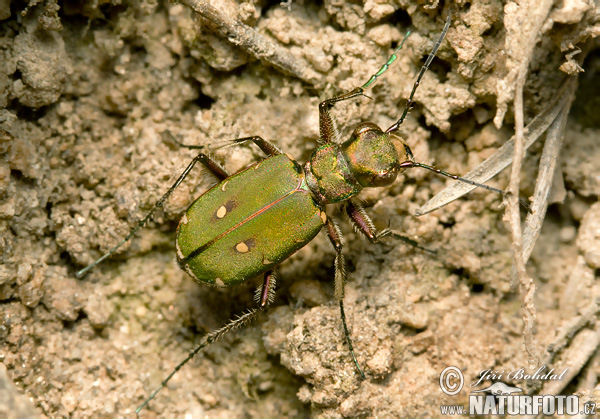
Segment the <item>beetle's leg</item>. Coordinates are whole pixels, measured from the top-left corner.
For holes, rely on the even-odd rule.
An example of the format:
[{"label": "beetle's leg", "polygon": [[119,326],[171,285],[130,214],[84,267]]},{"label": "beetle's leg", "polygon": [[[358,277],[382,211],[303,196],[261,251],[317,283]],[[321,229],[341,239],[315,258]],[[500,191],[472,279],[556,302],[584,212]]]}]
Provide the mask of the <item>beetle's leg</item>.
[{"label": "beetle's leg", "polygon": [[336,123],[330,111],[334,107],[335,103],[354,98],[360,96],[364,96],[364,90],[374,83],[376,79],[384,73],[397,58],[398,51],[402,48],[410,33],[409,30],[399,45],[388,59],[388,60],[375,74],[371,76],[367,82],[360,87],[358,87],[349,92],[321,102],[319,106],[319,117],[321,141],[325,143],[337,142],[338,132]]},{"label": "beetle's leg", "polygon": [[276,275],[274,270],[270,270],[264,275],[262,284],[257,288],[255,294],[254,298],[256,302],[261,308],[267,305],[272,303],[275,297],[274,290],[276,282]]},{"label": "beetle's leg", "polygon": [[251,321],[266,310],[267,306],[273,301],[275,293],[275,271],[269,271],[265,273],[262,288],[265,292],[262,292],[266,297],[258,308],[252,309],[242,315],[230,320],[226,325],[221,328],[207,334],[205,340],[201,343],[192,351],[188,355],[183,361],[179,363],[169,375],[162,381],[160,385],[136,410],[137,415],[152,400],[161,389],[165,387],[172,377],[189,361],[199,352],[206,347],[216,341],[224,335],[233,330]]},{"label": "beetle's leg", "polygon": [[153,207],[142,219],[138,221],[136,226],[131,229],[129,233],[124,239],[94,262],[76,273],[76,277],[80,278],[86,274],[91,269],[115,253],[119,248],[133,237],[141,228],[145,226],[157,209],[161,208],[174,191],[183,181],[198,162],[202,164],[221,180],[225,179],[230,175],[215,161],[201,151],[188,165],[184,171],[168,190],[156,203]]},{"label": "beetle's leg", "polygon": [[346,322],[346,320],[343,303],[345,288],[346,274],[344,257],[342,252],[343,242],[343,237],[339,228],[329,217],[326,224],[328,236],[336,252],[335,265],[335,285],[334,296],[339,302],[341,317],[345,335],[353,361],[362,379],[365,379],[365,375],[359,365],[354,352],[352,343]]},{"label": "beetle's leg", "polygon": [[[166,195],[169,195],[181,182],[193,167],[198,160],[212,173],[220,180],[226,179],[230,175],[222,168],[223,167],[203,152],[199,154],[188,166],[182,175],[174,185],[169,190]],[[185,144],[181,142],[168,130],[161,132],[163,138],[168,137],[168,140],[175,143],[178,147],[185,148],[192,150],[199,150],[207,148],[203,145],[195,145]],[[164,197],[160,199],[166,198]]]},{"label": "beetle's leg", "polygon": [[422,247],[415,241],[388,228],[380,231],[377,230],[372,221],[362,206],[357,202],[353,200],[349,200],[346,204],[346,212],[354,226],[372,243],[377,243],[382,239],[388,237],[403,241],[412,246],[431,253],[436,253],[435,251]]},{"label": "beetle's leg", "polygon": [[336,121],[331,113],[331,109],[334,107],[335,103],[357,97],[363,95],[364,90],[362,87],[358,87],[349,92],[324,101],[319,104],[319,118],[320,138],[323,143],[334,143],[338,142],[339,132]]},{"label": "beetle's leg", "polygon": [[259,136],[253,136],[249,137],[245,137],[233,140],[233,143],[240,144],[244,142],[251,141],[255,143],[267,156],[273,156],[278,155],[283,153],[279,148],[269,141],[264,139]]},{"label": "beetle's leg", "polygon": [[327,228],[327,234],[336,253],[335,266],[335,285],[334,296],[337,301],[342,301],[344,297],[344,290],[346,277],[344,256],[342,252],[343,244],[343,237],[339,228],[330,218],[327,218],[326,226]]},{"label": "beetle's leg", "polygon": [[[251,141],[255,143],[267,156],[273,156],[278,155],[283,153],[279,148],[272,143],[266,140],[259,136],[251,136],[249,137],[244,137],[228,141],[224,147],[234,144],[240,144],[244,142]],[[169,131],[165,131],[165,134],[168,135],[170,141],[176,143],[179,147],[191,149],[202,149],[206,146],[198,145],[192,145],[184,144],[177,140]],[[221,146],[216,148],[222,148]]]}]

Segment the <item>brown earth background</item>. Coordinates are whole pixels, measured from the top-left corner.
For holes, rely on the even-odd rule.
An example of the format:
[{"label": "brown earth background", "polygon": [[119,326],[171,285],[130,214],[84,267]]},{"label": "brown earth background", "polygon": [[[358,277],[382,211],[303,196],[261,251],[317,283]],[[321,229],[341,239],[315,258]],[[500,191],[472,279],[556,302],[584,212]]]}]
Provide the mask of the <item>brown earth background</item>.
[{"label": "brown earth background", "polygon": [[[253,145],[215,149],[238,136],[261,135],[303,163],[318,144],[318,102],[362,84],[385,62],[408,28],[413,31],[391,69],[366,93],[372,98],[358,98],[335,107],[344,139],[358,122],[370,120],[386,128],[399,117],[419,69],[440,33],[449,10],[455,8],[451,28],[416,95],[416,104],[403,126],[403,134],[418,160],[460,174],[470,171],[512,136],[515,124],[509,75],[514,66],[505,54],[520,22],[528,15],[514,3],[493,0],[425,1],[233,1],[211,2],[223,16],[246,25],[294,59],[289,70],[272,65],[276,55],[256,60],[252,47],[236,46],[219,33],[219,24],[199,17],[185,5],[154,1],[30,2],[0,1],[0,393],[0,413],[9,417],[127,417],[206,333],[252,306],[253,284],[224,290],[199,287],[174,262],[174,232],[179,218],[191,202],[216,181],[206,170],[195,170],[148,226],[117,255],[78,280],[74,273],[116,244],[174,181],[195,154],[165,139],[168,131],[185,143],[215,146],[214,157],[232,173],[263,157]],[[501,197],[481,189],[433,213],[415,218],[415,210],[452,181],[413,168],[390,187],[366,190],[362,198],[378,229],[389,226],[437,251],[435,256],[395,241],[373,246],[341,220],[349,276],[344,300],[355,351],[368,379],[359,382],[345,343],[338,308],[332,297],[334,252],[323,233],[279,268],[278,296],[272,308],[258,321],[222,338],[184,367],[141,415],[145,417],[406,417],[439,415],[440,404],[466,404],[469,386],[483,369],[509,372],[529,365],[523,341],[523,317],[518,289],[511,278],[512,250]],[[569,379],[561,384],[503,380],[532,394],[579,394],[583,400],[598,400],[600,367],[598,313],[600,253],[600,59],[594,38],[599,32],[598,10],[593,1],[558,0],[541,28],[531,56],[524,98],[526,124],[554,97],[566,75],[578,73],[572,52],[588,43],[575,101],[568,120],[542,233],[526,269],[536,285],[535,347],[540,361],[559,371],[569,368]],[[521,197],[532,196],[543,145],[541,139],[528,150],[521,175]],[[439,374],[449,364],[461,368],[467,387],[454,397],[440,391]],[[504,190],[510,177],[507,169],[488,183]],[[328,213],[343,221],[344,213],[331,207]]]}]

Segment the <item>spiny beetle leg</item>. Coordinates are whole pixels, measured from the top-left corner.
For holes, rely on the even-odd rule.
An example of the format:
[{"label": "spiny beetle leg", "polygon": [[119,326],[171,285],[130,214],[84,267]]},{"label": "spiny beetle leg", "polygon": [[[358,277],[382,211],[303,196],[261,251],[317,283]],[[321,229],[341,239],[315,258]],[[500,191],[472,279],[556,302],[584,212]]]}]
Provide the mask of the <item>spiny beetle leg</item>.
[{"label": "spiny beetle leg", "polygon": [[415,241],[388,228],[380,231],[377,230],[372,221],[362,206],[354,200],[350,200],[346,205],[346,212],[352,222],[356,227],[370,242],[375,243],[379,242],[383,239],[388,237],[403,241],[408,244],[424,251],[435,254],[436,252],[421,246]]},{"label": "spiny beetle leg", "polygon": [[360,375],[361,379],[365,379],[365,376],[357,360],[353,347],[346,321],[343,302],[346,277],[345,260],[342,252],[343,244],[343,237],[339,228],[329,217],[326,224],[328,236],[336,252],[335,265],[335,287],[334,296],[339,302],[341,319],[344,330],[345,336],[353,362]]},{"label": "spiny beetle leg", "polygon": [[[81,278],[91,269],[115,253],[118,249],[132,238],[140,229],[144,227],[158,208],[161,208],[174,191],[184,180],[199,161],[202,164],[221,180],[230,176],[220,165],[205,154],[200,152],[188,165],[184,171],[164,195],[160,198],[149,212],[131,229],[129,233],[124,239],[94,262],[76,273],[76,278]],[[195,146],[199,148],[203,146]]]},{"label": "spiny beetle leg", "polygon": [[212,173],[220,180],[224,180],[230,176],[222,166],[214,160],[204,153],[200,153],[197,157],[200,162]]},{"label": "spiny beetle leg", "polygon": [[344,256],[342,252],[343,244],[343,236],[338,226],[329,218],[327,218],[326,226],[327,230],[327,234],[336,253],[335,266],[335,286],[334,297],[338,300],[343,300],[344,296],[344,290],[346,277]]},{"label": "spiny beetle leg", "polygon": [[345,334],[348,345],[353,361],[361,379],[362,380],[366,379],[365,375],[360,366],[357,360],[353,347],[349,332],[346,321],[345,313],[344,309],[343,300],[340,300],[339,303],[340,309],[340,313]]},{"label": "spiny beetle leg", "polygon": [[234,144],[240,144],[244,142],[251,141],[255,143],[266,155],[271,157],[277,155],[284,153],[276,146],[272,143],[264,139],[259,136],[252,136],[250,137],[245,137],[233,140]]},{"label": "spiny beetle leg", "polygon": [[358,87],[347,93],[342,94],[326,100],[320,103],[319,108],[320,128],[321,140],[325,143],[337,142],[338,131],[335,120],[330,112],[336,103],[354,98],[360,96],[364,96],[364,90],[374,83],[378,77],[382,75],[392,64],[397,58],[397,54],[404,44],[410,34],[408,30],[405,36],[399,45],[388,59],[388,60],[378,71],[378,72],[372,75],[367,82],[360,87]]},{"label": "spiny beetle leg", "polygon": [[266,306],[272,303],[275,297],[274,291],[276,282],[276,274],[274,270],[270,270],[264,275],[262,284],[258,287],[257,287],[254,298],[256,302],[261,308]]},{"label": "spiny beetle leg", "polygon": [[161,382],[159,386],[136,410],[136,415],[147,406],[149,402],[153,400],[160,390],[162,390],[176,373],[199,352],[229,332],[246,324],[254,319],[264,312],[269,304],[273,301],[275,293],[275,272],[272,270],[265,273],[262,285],[259,289],[265,290],[260,293],[266,295],[265,303],[260,305],[258,308],[252,309],[242,315],[230,320],[226,325],[221,328],[211,332],[206,336],[205,340],[201,343],[192,351],[188,355],[183,361],[179,363],[169,375]]},{"label": "spiny beetle leg", "polygon": [[319,104],[319,119],[320,135],[322,143],[337,143],[338,141],[339,132],[336,121],[330,111],[336,103],[342,101],[354,98],[363,95],[364,90],[362,87],[358,87],[349,92],[324,101]]},{"label": "spiny beetle leg", "polygon": [[[281,154],[283,153],[279,148],[269,141],[264,139],[259,136],[251,136],[249,137],[244,137],[232,140],[231,141],[232,144],[241,144],[248,141],[252,141],[269,157]],[[206,147],[202,145],[192,145],[184,144],[179,141],[168,131],[164,132],[169,136],[170,141],[176,143],[179,147],[186,148],[194,150],[197,149],[202,149]],[[212,169],[210,170],[214,173]]]},{"label": "spiny beetle leg", "polygon": [[376,243],[378,240],[378,233],[372,221],[364,209],[359,203],[354,200],[349,200],[345,206],[345,210],[351,221],[360,232],[372,243]]},{"label": "spiny beetle leg", "polygon": [[361,87],[364,89],[368,88],[372,84],[384,73],[385,73],[397,58],[397,54],[402,48],[405,42],[408,38],[410,34],[410,30],[406,32],[406,34],[401,42],[388,59],[388,61],[381,67],[377,73],[373,74],[367,82]]},{"label": "spiny beetle leg", "polygon": [[185,144],[181,142],[173,135],[171,131],[167,129],[160,134],[164,138],[162,139],[175,143],[178,147],[183,148],[191,149],[194,150],[207,148],[205,146],[201,145],[193,145]]}]

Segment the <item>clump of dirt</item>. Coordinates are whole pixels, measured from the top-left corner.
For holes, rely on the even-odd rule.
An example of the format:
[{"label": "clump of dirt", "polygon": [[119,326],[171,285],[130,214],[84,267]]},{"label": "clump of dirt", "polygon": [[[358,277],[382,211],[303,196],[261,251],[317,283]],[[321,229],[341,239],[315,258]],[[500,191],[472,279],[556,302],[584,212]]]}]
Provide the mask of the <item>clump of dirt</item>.
[{"label": "clump of dirt", "polygon": [[[0,1],[0,243],[1,371],[34,405],[8,391],[0,401],[0,411],[18,417],[12,406],[44,416],[128,416],[207,333],[253,305],[253,284],[223,290],[199,288],[174,262],[174,231],[180,217],[192,201],[217,181],[207,170],[194,169],[151,223],[107,261],[79,280],[74,274],[118,243],[173,183],[195,154],[176,145],[171,136],[186,144],[204,145],[231,174],[264,156],[252,145],[229,147],[231,139],[260,134],[303,163],[319,143],[318,103],[362,84],[383,65],[409,28],[412,32],[391,68],[361,97],[334,107],[343,141],[360,121],[372,121],[386,129],[400,116],[420,68],[440,34],[450,8],[454,8],[451,27],[429,71],[423,77],[402,133],[417,159],[459,174],[469,171],[503,144],[512,134],[512,103],[501,90],[511,64],[504,59],[507,5],[499,1],[416,2],[296,1],[212,1],[222,15],[251,28],[276,48],[296,58],[300,73],[290,75],[232,37],[225,39],[214,21],[202,19],[184,5],[150,1],[59,4],[53,0],[22,5]],[[441,404],[466,404],[468,389],[452,397],[440,392],[439,375],[447,365],[460,366],[467,384],[477,382],[479,372],[488,369],[510,371],[528,367],[523,344],[519,298],[511,279],[511,239],[503,220],[502,197],[481,189],[433,214],[416,219],[413,212],[451,181],[423,170],[411,169],[390,187],[366,190],[361,196],[378,229],[390,226],[436,254],[394,240],[373,246],[342,221],[348,274],[345,308],[355,353],[368,378],[360,381],[345,342],[337,301],[333,300],[334,252],[323,234],[279,267],[278,299],[263,318],[210,346],[178,372],[142,415],[212,417],[393,416],[436,415]],[[537,339],[545,362],[557,369],[566,364],[560,350],[578,353],[570,338],[583,327],[595,331],[598,261],[597,238],[600,151],[598,113],[590,113],[583,99],[570,116],[549,214],[528,267],[536,285]],[[554,96],[566,72],[577,73],[575,49],[598,32],[598,12],[590,1],[568,1],[554,9],[535,50],[525,91],[527,122]],[[570,395],[577,391],[593,400],[600,372],[596,354],[570,385],[557,391]],[[598,52],[589,51],[577,97],[597,99]],[[522,196],[532,195],[541,146],[533,145],[523,167]],[[489,183],[504,189],[509,173],[502,173]],[[513,384],[534,391],[535,384],[515,380]],[[343,219],[343,211],[331,208],[328,215]]]}]

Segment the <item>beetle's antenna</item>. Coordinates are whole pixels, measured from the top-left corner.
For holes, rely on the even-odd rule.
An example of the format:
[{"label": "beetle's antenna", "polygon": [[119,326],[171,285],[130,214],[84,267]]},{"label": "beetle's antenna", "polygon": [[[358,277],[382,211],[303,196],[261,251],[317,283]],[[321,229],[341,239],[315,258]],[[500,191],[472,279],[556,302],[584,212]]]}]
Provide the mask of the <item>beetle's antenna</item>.
[{"label": "beetle's antenna", "polygon": [[429,67],[439,48],[448,30],[451,23],[452,14],[449,12],[445,25],[441,34],[439,38],[433,48],[421,70],[414,85],[404,110],[400,118],[391,126],[386,130],[386,133],[391,133],[397,131],[411,108],[413,104],[413,99],[416,91],[424,74]]},{"label": "beetle's antenna", "polygon": [[[373,75],[370,78],[365,84],[361,86],[361,89],[365,89],[369,87],[373,83],[375,82],[377,78],[383,74],[393,63],[397,58],[397,54],[402,48],[405,42],[408,38],[411,32],[408,30],[405,35],[403,39],[399,45],[388,59],[388,61]],[[366,96],[364,93],[361,95]]]},{"label": "beetle's antenna", "polygon": [[[503,190],[496,188],[480,183],[449,173],[445,171],[426,164],[417,162],[413,160],[410,160],[402,163],[398,166],[402,169],[418,167],[426,169],[443,176],[447,177],[478,187],[486,189],[493,192],[501,194],[503,196],[507,195]],[[521,205],[527,212],[531,212],[531,209],[528,203],[524,199],[518,198]],[[412,153],[410,153],[410,149],[408,149],[408,156],[412,159]],[[405,145],[405,148],[409,147]]]}]

